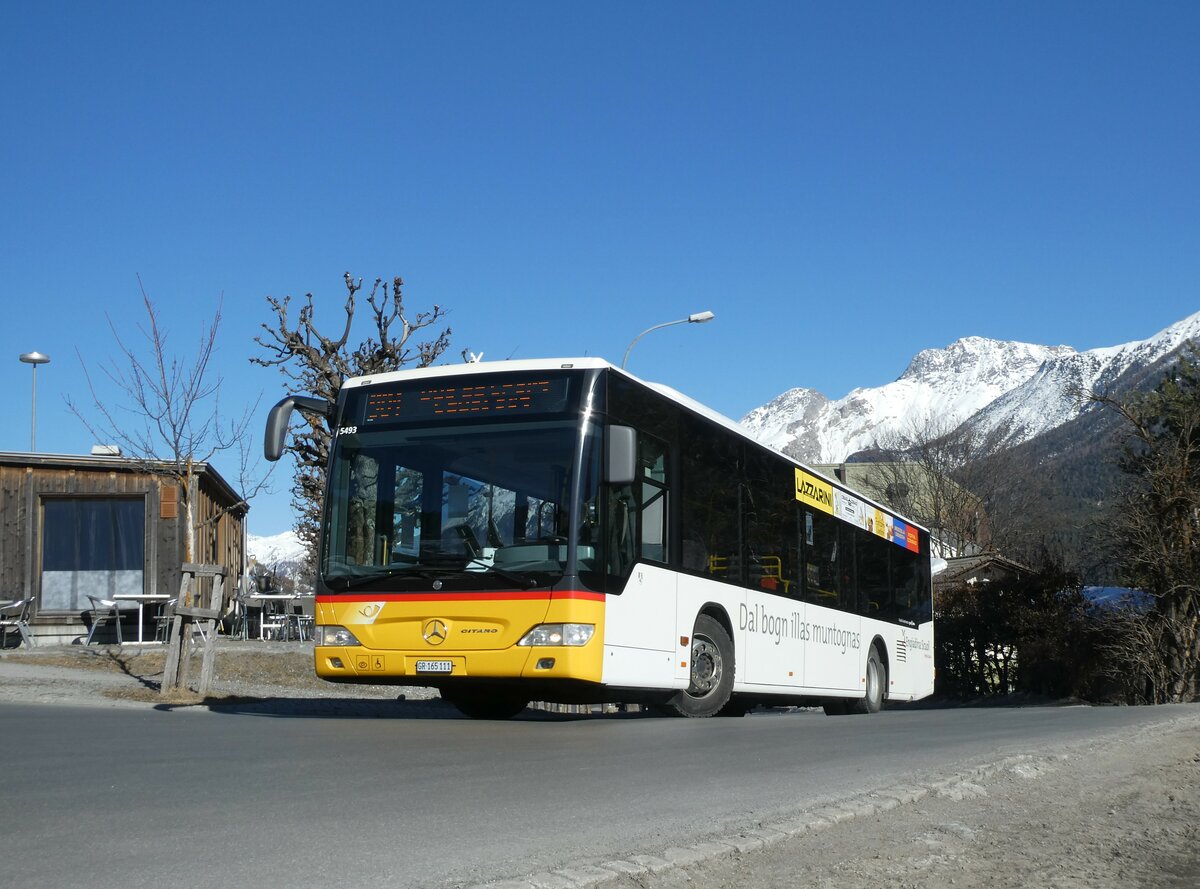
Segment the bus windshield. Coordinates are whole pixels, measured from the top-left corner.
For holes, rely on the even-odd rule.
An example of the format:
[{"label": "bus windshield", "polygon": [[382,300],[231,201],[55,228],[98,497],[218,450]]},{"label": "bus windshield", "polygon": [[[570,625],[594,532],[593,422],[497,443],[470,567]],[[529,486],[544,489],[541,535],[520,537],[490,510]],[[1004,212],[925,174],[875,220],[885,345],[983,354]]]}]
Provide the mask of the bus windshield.
[{"label": "bus windshield", "polygon": [[[577,418],[500,423],[411,425],[404,428],[343,430],[336,438],[330,469],[322,569],[323,580],[331,590],[413,591],[536,588],[554,584],[566,571],[572,472],[580,429]],[[592,554],[582,546],[578,558],[585,560]]]}]

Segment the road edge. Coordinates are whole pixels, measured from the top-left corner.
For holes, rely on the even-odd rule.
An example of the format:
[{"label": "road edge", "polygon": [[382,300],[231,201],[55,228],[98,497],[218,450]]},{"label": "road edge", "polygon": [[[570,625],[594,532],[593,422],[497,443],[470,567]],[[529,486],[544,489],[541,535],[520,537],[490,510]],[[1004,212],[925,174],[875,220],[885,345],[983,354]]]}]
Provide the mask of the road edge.
[{"label": "road edge", "polygon": [[799,810],[793,814],[749,830],[707,838],[692,844],[672,846],[652,853],[642,851],[598,864],[592,859],[567,864],[562,867],[514,878],[473,884],[466,889],[591,889],[624,879],[664,873],[733,856],[753,854],[802,835],[822,831],[842,823],[884,814],[934,795],[956,801],[961,801],[987,795],[982,783],[1006,771],[1020,771],[1026,777],[1038,778],[1037,763],[1068,760],[1098,745],[1118,740],[1136,741],[1173,732],[1192,724],[1200,730],[1200,714],[1173,715],[1153,724],[1116,730],[1081,742],[1044,748],[1033,752],[1009,755],[967,766],[956,764],[954,774],[944,778],[893,785]]}]

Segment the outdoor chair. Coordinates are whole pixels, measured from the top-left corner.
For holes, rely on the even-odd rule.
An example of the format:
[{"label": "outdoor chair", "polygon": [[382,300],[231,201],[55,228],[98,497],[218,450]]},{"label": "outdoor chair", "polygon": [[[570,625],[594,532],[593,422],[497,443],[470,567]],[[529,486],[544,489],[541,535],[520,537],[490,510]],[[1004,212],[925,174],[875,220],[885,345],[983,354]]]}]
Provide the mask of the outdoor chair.
[{"label": "outdoor chair", "polygon": [[[165,643],[169,635],[170,628],[174,615],[175,607],[178,601],[178,597],[173,597],[166,601],[160,614],[156,616],[156,632],[155,637],[156,641]],[[199,637],[201,641],[207,641],[207,636],[202,622],[194,622],[193,634]]]},{"label": "outdoor chair", "polygon": [[166,642],[171,622],[174,615],[174,608],[178,600],[176,596],[165,602],[161,610],[155,617],[156,626],[155,635],[155,640],[159,642]]},{"label": "outdoor chair", "polygon": [[305,604],[305,597],[298,597],[292,604],[291,610],[287,615],[288,623],[288,637],[301,641],[309,641],[313,636],[315,620],[314,615],[307,613],[308,609]]},{"label": "outdoor chair", "polygon": [[265,639],[284,641],[288,638],[289,626],[288,615],[278,606],[271,604],[270,600],[263,600],[260,621],[260,636]]},{"label": "outdoor chair", "polygon": [[6,647],[8,635],[12,630],[16,630],[27,647],[34,647],[28,624],[29,614],[34,597],[28,597],[17,600],[8,605],[0,606],[0,629],[3,633],[0,637],[0,648]]},{"label": "outdoor chair", "polygon": [[102,620],[111,619],[115,623],[118,645],[123,645],[120,608],[116,601],[88,595],[87,597],[92,603],[91,611],[92,615],[91,627],[84,645],[91,644],[94,635]]},{"label": "outdoor chair", "polygon": [[253,588],[248,592],[247,605],[259,609],[259,639],[286,640],[289,634],[290,621],[287,609],[278,597],[282,591],[275,586],[275,577],[270,573],[252,574],[250,578]]},{"label": "outdoor chair", "polygon": [[242,575],[239,579],[233,599],[233,621],[231,631],[231,637],[245,640],[249,639],[250,619],[250,608],[259,607],[251,602],[252,593],[251,589],[252,579],[251,575]]}]

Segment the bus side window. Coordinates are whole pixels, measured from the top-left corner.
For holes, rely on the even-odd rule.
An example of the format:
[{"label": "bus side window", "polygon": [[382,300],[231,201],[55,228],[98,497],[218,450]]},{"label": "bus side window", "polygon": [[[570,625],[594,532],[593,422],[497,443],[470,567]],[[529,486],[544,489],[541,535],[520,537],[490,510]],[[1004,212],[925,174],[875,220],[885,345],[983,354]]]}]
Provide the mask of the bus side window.
[{"label": "bus side window", "polygon": [[923,591],[929,589],[923,581],[921,567],[922,563],[917,553],[898,549],[892,554],[892,578],[895,590],[897,618],[914,622],[919,625],[932,619],[930,599]]},{"label": "bus side window", "polygon": [[743,534],[747,558],[748,581],[750,586],[793,598],[802,596],[799,579],[797,522],[799,510],[794,494],[794,471],[780,463],[775,456],[753,448],[746,448],[743,492],[742,490]]},{"label": "bus side window", "polygon": [[636,563],[642,559],[664,563],[668,557],[668,453],[666,444],[641,432],[638,437],[638,477],[632,484],[611,487],[608,494],[607,533],[605,543],[608,561],[609,589],[619,589]]},{"label": "bus side window", "polygon": [[839,565],[840,573],[839,600],[836,606],[845,611],[854,611],[863,594],[862,589],[863,581],[858,571],[858,554],[863,543],[861,532],[845,523],[838,521],[841,557]]},{"label": "bus side window", "polygon": [[667,446],[663,442],[643,433],[639,438],[640,500],[639,504],[641,533],[640,538],[640,553],[643,558],[658,562],[666,562],[668,558],[668,494],[669,490]]},{"label": "bus side window", "polygon": [[686,415],[681,418],[679,490],[682,497],[681,524],[682,557],[684,566],[722,580],[737,583],[743,583],[743,570],[740,531],[740,443],[722,435],[714,435],[710,423]]},{"label": "bus side window", "polygon": [[831,607],[839,607],[841,588],[838,527],[836,519],[824,513],[805,512],[805,538],[806,542],[804,555],[805,567],[804,585],[806,601]]},{"label": "bus side window", "polygon": [[860,598],[859,603],[861,612],[865,615],[876,618],[886,618],[892,616],[894,605],[894,596],[891,588],[890,561],[893,551],[898,551],[896,545],[889,540],[871,534],[863,537],[859,542],[858,573]]}]

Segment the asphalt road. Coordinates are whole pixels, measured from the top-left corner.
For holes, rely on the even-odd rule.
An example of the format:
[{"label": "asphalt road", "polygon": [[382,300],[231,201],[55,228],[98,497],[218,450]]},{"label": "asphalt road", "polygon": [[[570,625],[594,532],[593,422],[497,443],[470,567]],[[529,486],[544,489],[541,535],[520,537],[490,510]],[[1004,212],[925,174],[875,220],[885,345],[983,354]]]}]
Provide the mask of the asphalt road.
[{"label": "asphalt road", "polygon": [[109,709],[0,704],[0,744],[5,752],[0,830],[4,838],[0,885],[19,887],[263,886],[440,887],[516,877],[578,861],[602,861],[701,839],[891,784],[931,779],[962,766],[1171,718],[1180,708],[1055,707],[890,711],[871,717],[828,718],[811,712],[755,715],[744,719],[682,720],[643,717],[533,718],[501,723],[467,721],[435,708],[398,705],[396,718],[303,717],[197,710]]}]

